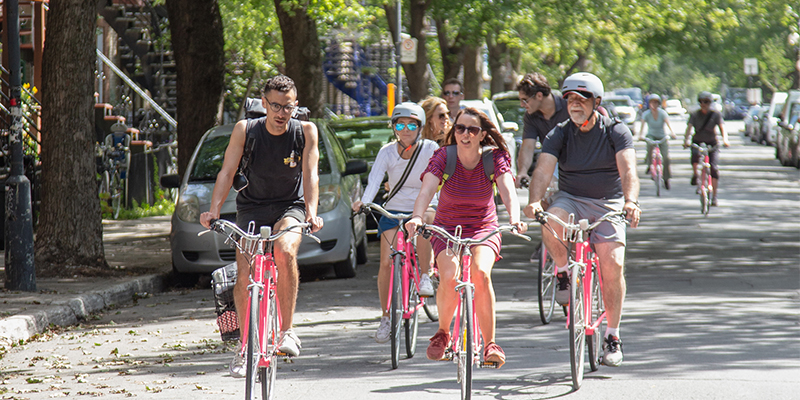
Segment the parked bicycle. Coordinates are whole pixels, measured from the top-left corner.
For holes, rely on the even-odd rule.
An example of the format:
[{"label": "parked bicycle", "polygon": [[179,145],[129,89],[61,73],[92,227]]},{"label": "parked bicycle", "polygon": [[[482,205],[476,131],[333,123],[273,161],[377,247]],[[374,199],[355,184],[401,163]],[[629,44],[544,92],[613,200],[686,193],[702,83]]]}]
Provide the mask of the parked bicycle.
[{"label": "parked bicycle", "polygon": [[97,170],[99,177],[99,187],[98,192],[99,198],[107,204],[114,219],[118,218],[124,202],[127,186],[127,174],[130,163],[130,135],[123,132],[123,134],[116,133],[107,135],[103,143],[97,146],[97,155],[98,163]]},{"label": "parked bicycle", "polygon": [[288,356],[279,352],[281,318],[279,301],[277,295],[277,287],[278,273],[274,262],[273,247],[274,241],[288,233],[297,233],[297,228],[301,229],[303,234],[310,237],[319,243],[319,239],[311,233],[311,223],[297,223],[273,234],[268,226],[260,227],[259,233],[255,233],[255,223],[251,222],[246,232],[230,221],[219,219],[211,221],[211,228],[198,234],[201,235],[210,231],[214,231],[227,237],[226,243],[233,245],[241,252],[247,255],[250,266],[249,300],[243,324],[247,334],[242,342],[242,346],[238,351],[245,355],[246,365],[246,382],[245,399],[250,400],[255,399],[256,383],[261,383],[262,399],[273,399],[277,368],[277,355]]},{"label": "parked bicycle", "polygon": [[[602,346],[601,326],[606,317],[602,291],[603,286],[598,257],[594,251],[589,239],[590,233],[603,222],[625,217],[624,211],[611,211],[590,224],[586,218],[575,222],[575,214],[570,214],[566,222],[551,213],[541,211],[537,216],[537,221],[548,228],[567,250],[570,275],[570,299],[568,307],[567,326],[569,330],[571,375],[574,389],[579,389],[582,383],[585,366],[584,350],[587,344],[591,371],[597,371],[601,362],[600,350]],[[559,238],[549,225],[553,221],[563,227],[563,235]]]},{"label": "parked bicycle", "polygon": [[[408,235],[401,223],[396,235],[395,242],[390,244],[392,261],[389,285],[388,304],[391,321],[391,340],[392,368],[395,369],[399,367],[401,323],[403,324],[405,332],[405,344],[407,357],[412,358],[415,353],[418,335],[419,311],[427,302],[425,298],[419,296],[420,269],[417,258],[415,241],[406,241]],[[390,218],[403,221],[411,217],[410,214],[392,213],[375,203],[365,203],[360,212],[372,211]]]},{"label": "parked bicycle", "polygon": [[710,158],[709,157],[709,153],[716,150],[716,146],[709,147],[704,143],[700,144],[692,143],[691,147],[697,149],[700,153],[701,174],[697,183],[697,189],[696,193],[700,195],[701,208],[701,212],[704,216],[708,215],[712,203],[713,193]]},{"label": "parked bicycle", "polygon": [[499,368],[498,363],[494,362],[481,361],[480,356],[483,345],[481,333],[474,307],[474,285],[471,280],[471,247],[485,242],[493,236],[502,232],[508,232],[530,241],[530,237],[516,233],[516,228],[512,225],[500,225],[481,239],[461,238],[462,231],[460,226],[456,227],[455,234],[451,234],[443,228],[435,225],[425,224],[418,227],[418,233],[429,239],[431,235],[436,235],[447,243],[448,251],[452,251],[459,259],[460,273],[456,274],[456,284],[455,289],[458,294],[458,301],[451,331],[451,337],[446,349],[444,359],[454,361],[457,365],[457,380],[461,385],[461,399],[470,399],[472,390],[472,379],[473,365],[477,364],[481,368]]},{"label": "parked bicycle", "polygon": [[667,135],[663,138],[656,141],[646,137],[644,139],[649,146],[652,146],[651,162],[649,168],[652,180],[654,181],[656,189],[656,193],[660,198],[661,189],[662,187],[666,188],[664,174],[663,157],[660,149],[660,145],[668,141]]}]

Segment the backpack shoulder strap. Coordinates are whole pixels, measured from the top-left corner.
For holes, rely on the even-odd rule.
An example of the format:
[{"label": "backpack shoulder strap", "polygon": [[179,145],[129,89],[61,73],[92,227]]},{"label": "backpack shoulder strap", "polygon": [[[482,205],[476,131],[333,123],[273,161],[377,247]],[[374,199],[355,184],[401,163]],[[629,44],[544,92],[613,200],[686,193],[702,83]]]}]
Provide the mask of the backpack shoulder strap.
[{"label": "backpack shoulder strap", "polygon": [[442,178],[441,182],[438,187],[437,191],[441,189],[447,179],[452,176],[455,171],[456,167],[457,159],[457,145],[449,145],[445,147],[446,151],[446,163],[444,172]]},{"label": "backpack shoulder strap", "polygon": [[242,155],[239,165],[239,173],[245,174],[250,162],[250,158],[255,144],[255,137],[253,132],[254,128],[259,120],[259,117],[254,119],[248,119],[246,125],[246,135],[245,144]]},{"label": "backpack shoulder strap", "polygon": [[488,147],[484,149],[482,155],[483,167],[485,175],[490,182],[494,182],[495,174],[494,153],[495,147]]}]

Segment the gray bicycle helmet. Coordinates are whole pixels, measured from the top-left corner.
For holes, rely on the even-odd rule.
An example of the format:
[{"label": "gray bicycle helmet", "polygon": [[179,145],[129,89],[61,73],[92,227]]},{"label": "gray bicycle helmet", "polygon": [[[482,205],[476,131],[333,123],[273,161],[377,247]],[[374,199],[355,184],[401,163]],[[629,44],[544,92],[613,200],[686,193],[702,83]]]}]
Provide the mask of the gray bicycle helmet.
[{"label": "gray bicycle helmet", "polygon": [[596,75],[585,72],[580,72],[567,77],[564,81],[561,88],[562,95],[565,99],[569,93],[574,92],[584,98],[594,97],[597,98],[602,98],[604,91],[604,87],[602,82]]},{"label": "gray bicycle helmet", "polygon": [[425,112],[422,107],[412,102],[404,102],[394,107],[392,114],[391,121],[393,125],[399,118],[403,117],[407,117],[415,119],[419,121],[419,126],[418,128],[421,132],[421,128],[425,125],[426,121]]},{"label": "gray bicycle helmet", "polygon": [[648,96],[648,104],[651,102],[655,101],[659,102],[660,105],[661,101],[661,97],[658,94],[654,93],[653,93]]},{"label": "gray bicycle helmet", "polygon": [[698,95],[698,101],[705,99],[706,100],[713,101],[711,92],[705,91],[701,91]]}]

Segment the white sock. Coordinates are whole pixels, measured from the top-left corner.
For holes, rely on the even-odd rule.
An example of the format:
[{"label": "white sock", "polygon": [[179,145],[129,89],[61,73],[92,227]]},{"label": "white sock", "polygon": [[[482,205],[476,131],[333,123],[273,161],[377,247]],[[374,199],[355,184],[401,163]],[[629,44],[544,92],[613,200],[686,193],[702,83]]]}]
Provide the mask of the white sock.
[{"label": "white sock", "polygon": [[607,327],[606,330],[605,337],[614,336],[618,338],[619,338],[619,328],[613,328]]},{"label": "white sock", "polygon": [[565,272],[569,270],[568,265],[564,265],[564,266],[557,267],[557,273]]}]

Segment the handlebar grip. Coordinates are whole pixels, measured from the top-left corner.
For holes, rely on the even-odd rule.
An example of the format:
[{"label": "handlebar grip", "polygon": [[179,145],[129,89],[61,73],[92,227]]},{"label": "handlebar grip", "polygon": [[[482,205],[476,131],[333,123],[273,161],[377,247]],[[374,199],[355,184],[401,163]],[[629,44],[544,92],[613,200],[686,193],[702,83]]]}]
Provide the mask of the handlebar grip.
[{"label": "handlebar grip", "polygon": [[523,188],[528,188],[530,183],[530,179],[524,177],[520,179],[520,186]]},{"label": "handlebar grip", "polygon": [[540,211],[535,214],[536,221],[537,220],[540,224],[544,224],[547,223],[547,218],[546,214],[542,211]]}]

